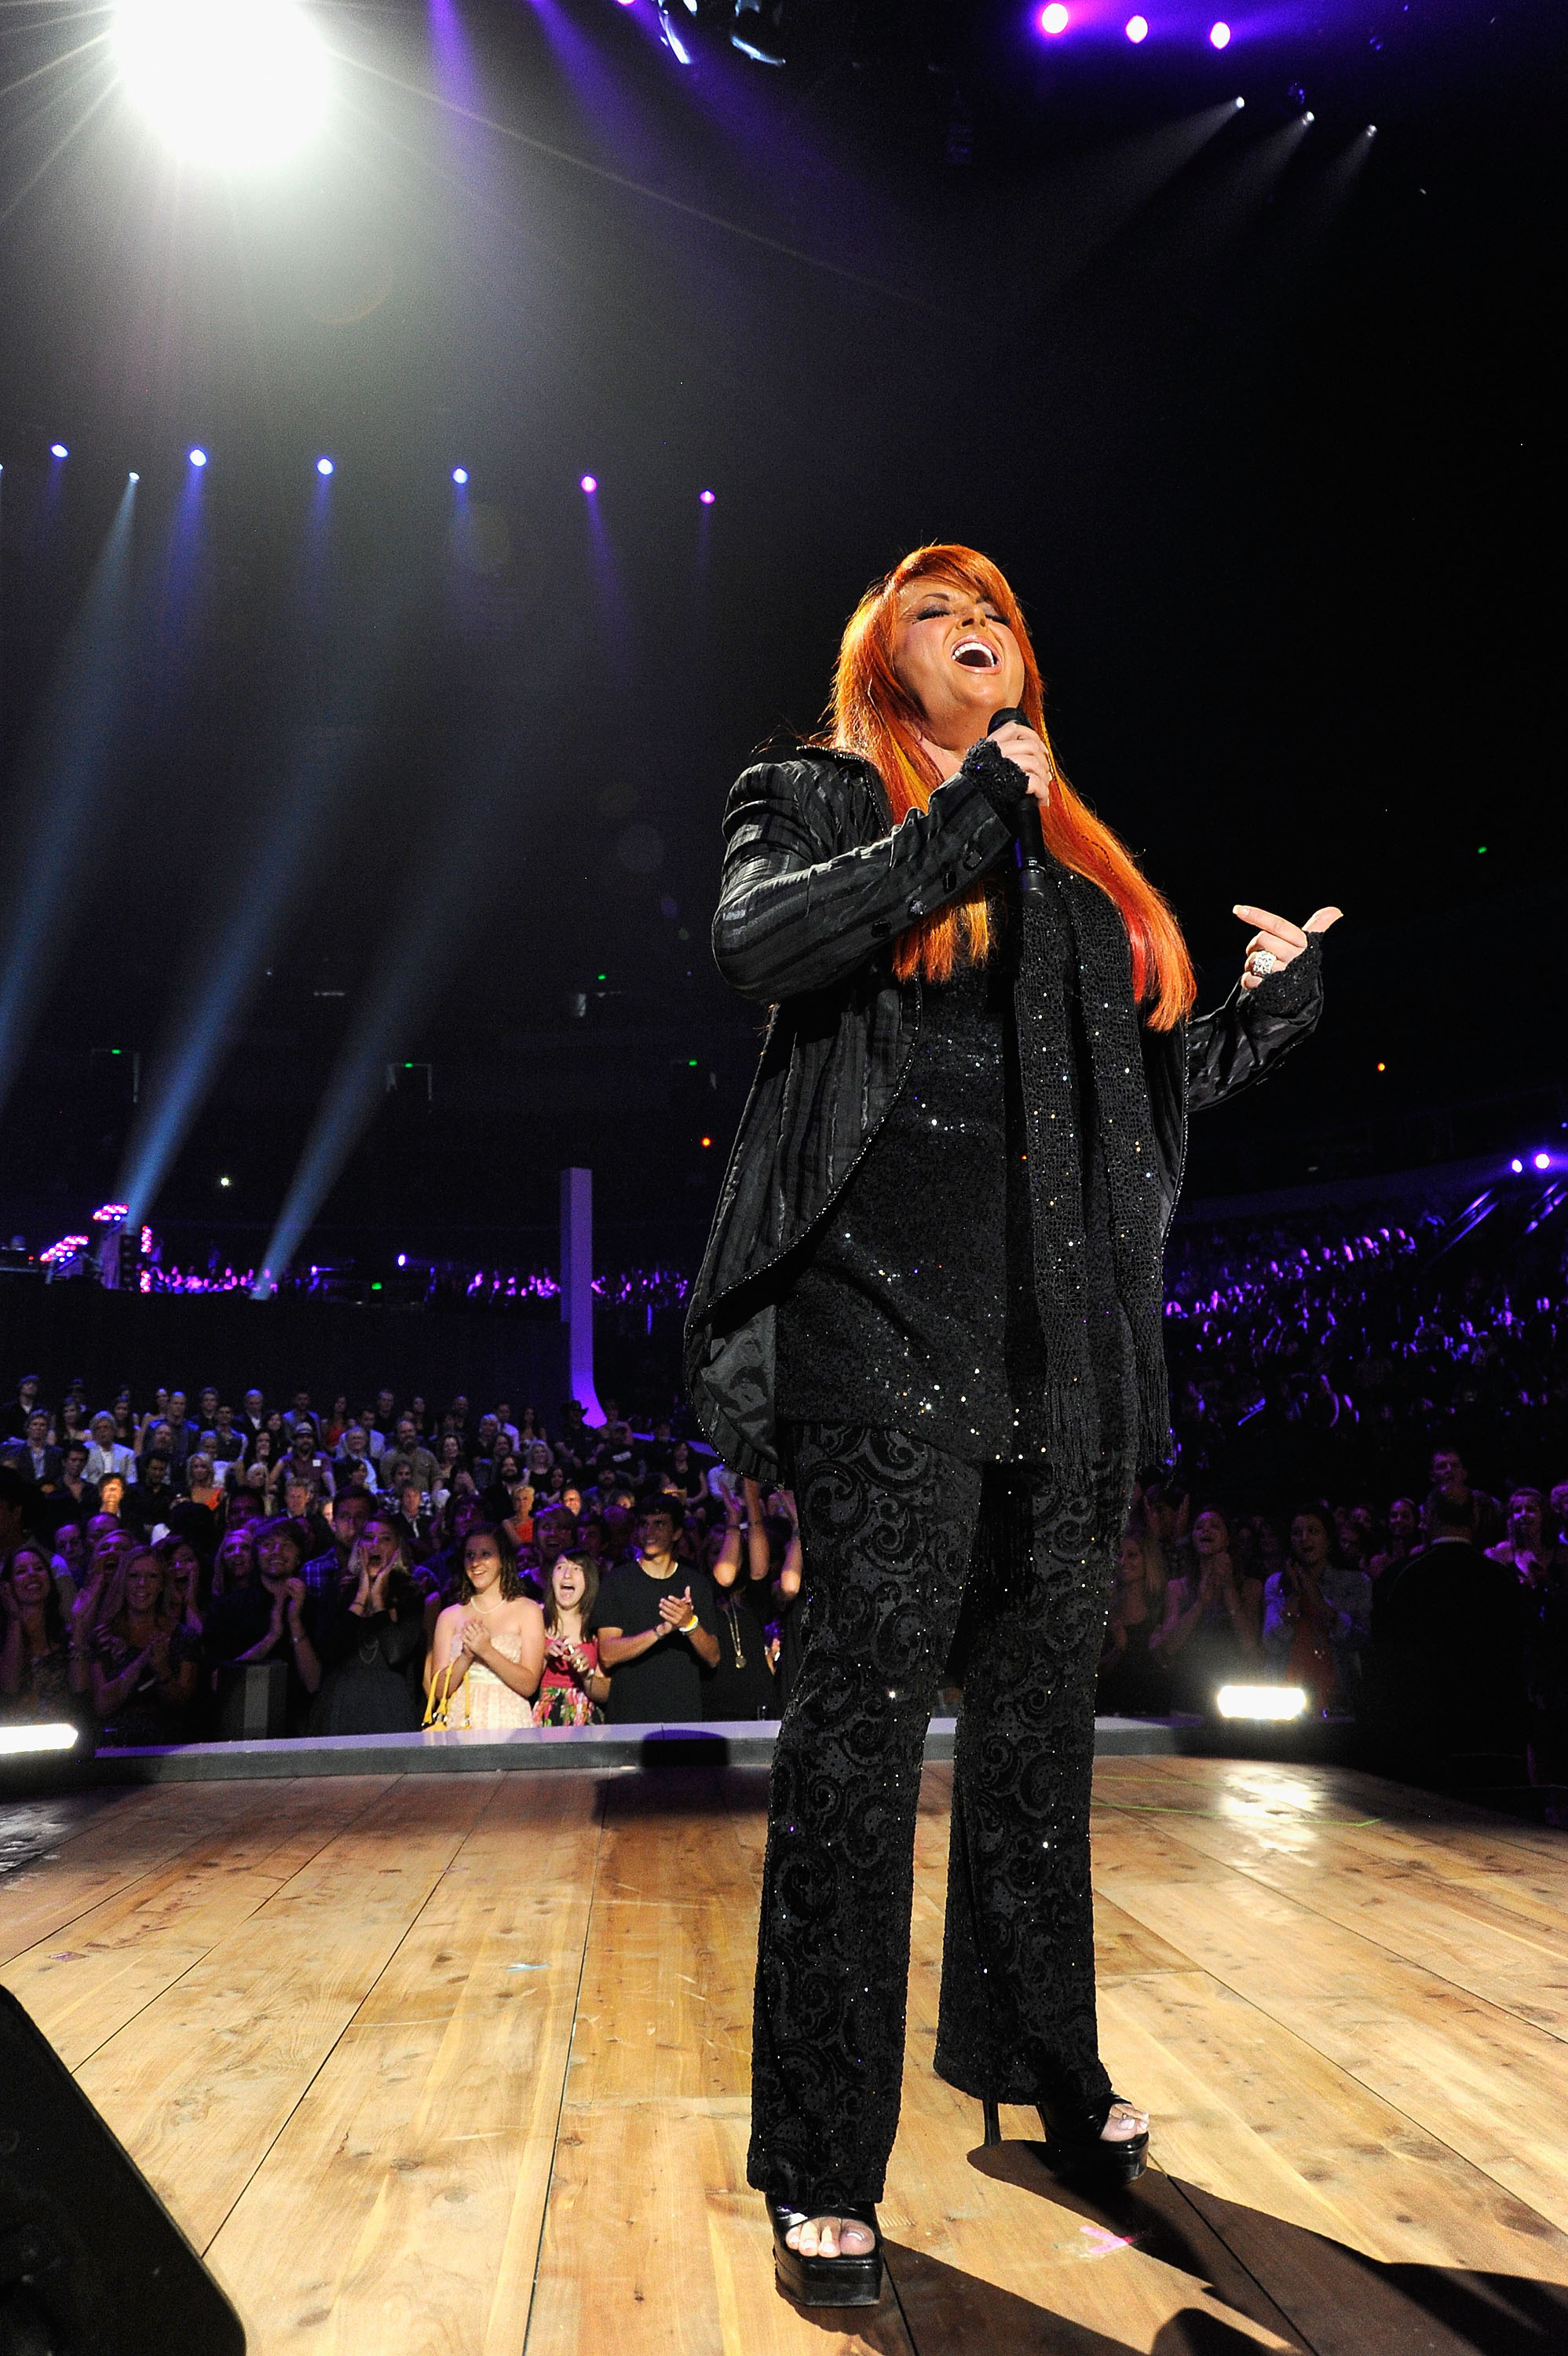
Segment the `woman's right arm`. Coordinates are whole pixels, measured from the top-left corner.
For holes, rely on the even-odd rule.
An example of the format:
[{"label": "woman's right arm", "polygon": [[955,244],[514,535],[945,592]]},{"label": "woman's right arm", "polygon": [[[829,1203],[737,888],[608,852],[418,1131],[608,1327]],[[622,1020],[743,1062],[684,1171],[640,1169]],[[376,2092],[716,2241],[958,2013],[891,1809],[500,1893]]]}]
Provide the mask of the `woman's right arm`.
[{"label": "woman's right arm", "polygon": [[453,1605],[443,1610],[436,1622],[432,1640],[426,1656],[423,1683],[428,1696],[438,1677],[450,1666],[452,1673],[446,1690],[454,1693],[465,1679],[470,1662],[459,1641],[459,1632],[465,1606]]},{"label": "woman's right arm", "polygon": [[714,956],[724,979],[742,995],[769,1004],[784,997],[834,987],[879,954],[894,937],[967,888],[1010,850],[1029,789],[1024,774],[987,740],[971,749],[956,775],[932,793],[927,811],[912,810],[898,826],[869,843],[846,850],[816,765],[808,760],[762,763],[746,771],[732,787],[724,817],[725,859],[712,935]]}]

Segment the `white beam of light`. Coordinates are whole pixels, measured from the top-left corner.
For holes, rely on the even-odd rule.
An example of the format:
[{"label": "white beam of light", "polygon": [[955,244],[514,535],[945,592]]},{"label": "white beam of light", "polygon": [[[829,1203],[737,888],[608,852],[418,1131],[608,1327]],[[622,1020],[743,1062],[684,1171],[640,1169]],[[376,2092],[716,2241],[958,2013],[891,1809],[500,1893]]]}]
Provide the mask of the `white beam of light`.
[{"label": "white beam of light", "polygon": [[385,1094],[385,1066],[403,1056],[405,1037],[421,1012],[450,950],[458,913],[475,902],[475,877],[490,863],[492,842],[504,820],[519,755],[509,737],[486,769],[483,766],[430,860],[412,862],[418,885],[389,927],[387,942],[339,1055],[272,1236],[251,1297],[269,1299]]},{"label": "white beam of light", "polygon": [[102,814],[105,776],[128,665],[130,560],[136,489],[134,477],[128,481],[80,611],[55,667],[45,702],[24,749],[6,837],[13,847],[11,904],[0,912],[0,1107],[4,1108],[39,1012],[68,945],[69,908],[83,902],[94,826]]},{"label": "white beam of light", "polygon": [[128,1204],[123,1225],[134,1230],[152,1209],[165,1176],[212,1087],[229,1044],[232,1026],[255,989],[319,830],[343,761],[336,731],[319,731],[304,751],[281,818],[269,831],[258,872],[246,871],[244,891],[216,939],[204,939],[197,969],[187,978],[177,1031],[166,1056],[160,1056],[127,1144],[116,1198]]},{"label": "white beam of light", "polygon": [[295,0],[118,0],[113,29],[115,53],[128,93],[169,145],[196,162],[243,171],[287,160],[321,128],[330,94],[327,53],[310,12]]}]

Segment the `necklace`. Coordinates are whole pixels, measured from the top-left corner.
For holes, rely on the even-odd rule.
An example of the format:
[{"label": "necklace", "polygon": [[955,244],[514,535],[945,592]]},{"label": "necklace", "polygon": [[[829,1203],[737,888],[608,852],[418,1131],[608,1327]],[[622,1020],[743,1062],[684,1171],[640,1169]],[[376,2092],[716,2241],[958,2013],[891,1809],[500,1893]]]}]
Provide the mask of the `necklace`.
[{"label": "necklace", "polygon": [[735,1657],[735,1666],[738,1671],[746,1665],[745,1656],[741,1641],[735,1599],[731,1595],[720,1599],[720,1608],[723,1612],[728,1624]]}]

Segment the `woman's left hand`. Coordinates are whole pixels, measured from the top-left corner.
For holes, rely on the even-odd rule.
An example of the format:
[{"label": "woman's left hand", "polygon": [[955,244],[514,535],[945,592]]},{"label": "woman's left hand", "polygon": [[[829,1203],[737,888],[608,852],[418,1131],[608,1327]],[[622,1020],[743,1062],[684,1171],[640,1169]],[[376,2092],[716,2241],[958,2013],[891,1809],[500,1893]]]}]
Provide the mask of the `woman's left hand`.
[{"label": "woman's left hand", "polygon": [[[1341,916],[1343,911],[1332,905],[1318,909],[1307,921],[1305,927],[1298,927],[1286,919],[1264,909],[1245,904],[1236,904],[1232,913],[1241,920],[1257,927],[1247,946],[1241,987],[1247,991],[1257,989],[1272,971],[1285,968],[1307,948],[1309,935],[1325,933]],[[1272,961],[1258,971],[1253,960],[1261,954]]]},{"label": "woman's left hand", "polygon": [[460,1633],[463,1647],[472,1657],[478,1658],[489,1648],[489,1638],[484,1622],[476,1616],[471,1616],[461,1622]]}]

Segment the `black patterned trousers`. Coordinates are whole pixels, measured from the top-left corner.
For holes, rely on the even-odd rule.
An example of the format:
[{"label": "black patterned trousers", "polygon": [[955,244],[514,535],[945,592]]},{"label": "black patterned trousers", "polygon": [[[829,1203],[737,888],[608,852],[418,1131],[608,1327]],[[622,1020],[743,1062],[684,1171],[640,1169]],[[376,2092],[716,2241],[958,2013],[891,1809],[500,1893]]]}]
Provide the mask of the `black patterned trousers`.
[{"label": "black patterned trousers", "polygon": [[900,2115],[915,1825],[925,1730],[948,1665],[963,1689],[955,1752],[936,2072],[969,2094],[1067,2110],[1103,2102],[1110,2091],[1097,2047],[1089,1847],[1094,1693],[1125,1495],[1068,1499],[1042,1469],[970,1464],[908,1435],[859,1426],[799,1425],[789,1433],[789,1457],[804,1544],[802,1665],[780,1728],[773,1772],[755,1988],[750,2183],[820,2212],[880,2197]]}]

